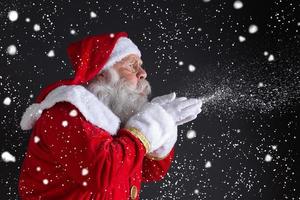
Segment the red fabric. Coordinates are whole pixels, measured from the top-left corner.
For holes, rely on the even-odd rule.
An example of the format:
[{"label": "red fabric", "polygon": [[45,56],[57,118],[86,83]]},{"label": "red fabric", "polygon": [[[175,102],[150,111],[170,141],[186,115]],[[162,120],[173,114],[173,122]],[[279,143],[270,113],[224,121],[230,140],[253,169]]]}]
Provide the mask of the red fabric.
[{"label": "red fabric", "polygon": [[[26,200],[85,200],[89,199],[98,200],[121,200],[130,199],[130,189],[134,184],[138,190],[138,200],[142,182],[148,182],[161,180],[166,174],[174,157],[174,147],[169,155],[163,160],[158,161],[150,160],[145,157],[145,149],[141,141],[125,129],[121,128],[116,136],[112,136],[107,132],[102,129],[95,126],[86,120],[77,108],[73,104],[66,102],[59,102],[52,107],[45,110],[37,121],[32,131],[24,161],[21,167],[19,182],[19,192],[21,199]],[[76,117],[70,117],[69,112],[74,109],[79,113]],[[88,168],[88,175],[82,176],[82,168]],[[61,126],[64,119],[68,122],[68,126]],[[40,141],[36,143],[33,141],[35,136],[39,137]],[[46,185],[42,182],[45,178],[49,181]],[[88,184],[86,186],[82,185],[84,181]],[[39,172],[36,167],[40,167]]]},{"label": "red fabric", "polygon": [[99,35],[88,36],[81,40],[73,42],[68,46],[67,51],[69,58],[71,61],[75,74],[73,79],[64,80],[60,80],[44,88],[38,96],[35,103],[40,103],[47,95],[50,92],[57,87],[63,85],[75,85],[84,84],[93,79],[101,70],[105,64],[108,60],[113,49],[117,41],[121,37],[128,37],[128,34],[125,32],[118,32],[114,33],[112,38],[111,33],[107,33]]}]

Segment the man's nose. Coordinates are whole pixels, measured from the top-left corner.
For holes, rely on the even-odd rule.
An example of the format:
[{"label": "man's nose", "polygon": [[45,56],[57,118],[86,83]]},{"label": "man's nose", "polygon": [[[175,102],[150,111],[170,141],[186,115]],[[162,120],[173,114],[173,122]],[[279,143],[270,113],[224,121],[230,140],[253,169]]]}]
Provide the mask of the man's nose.
[{"label": "man's nose", "polygon": [[139,68],[139,70],[137,74],[137,78],[140,79],[145,79],[147,77],[147,73],[146,72],[143,68]]}]

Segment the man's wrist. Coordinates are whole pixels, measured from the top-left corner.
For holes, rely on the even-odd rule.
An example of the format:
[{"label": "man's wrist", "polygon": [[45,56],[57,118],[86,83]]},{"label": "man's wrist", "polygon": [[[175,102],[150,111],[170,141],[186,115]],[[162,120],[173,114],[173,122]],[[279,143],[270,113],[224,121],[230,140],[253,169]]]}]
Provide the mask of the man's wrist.
[{"label": "man's wrist", "polygon": [[146,154],[148,154],[150,150],[150,142],[148,140],[140,130],[134,127],[126,127],[125,129],[127,130],[140,140],[143,144],[146,150]]}]

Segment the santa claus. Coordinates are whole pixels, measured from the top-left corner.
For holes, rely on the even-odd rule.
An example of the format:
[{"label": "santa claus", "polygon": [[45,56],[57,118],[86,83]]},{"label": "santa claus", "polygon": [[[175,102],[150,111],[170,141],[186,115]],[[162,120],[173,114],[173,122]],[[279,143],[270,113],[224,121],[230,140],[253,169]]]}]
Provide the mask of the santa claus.
[{"label": "santa claus", "polygon": [[89,199],[98,200],[113,200],[138,199],[142,183],[157,181],[161,180],[166,175],[174,157],[174,146],[177,140],[177,127],[196,118],[201,111],[202,102],[198,99],[182,97],[176,97],[176,93],[171,93],[148,100],[151,93],[150,83],[146,79],[147,75],[142,66],[141,54],[138,48],[128,37],[127,32],[118,32],[86,37],[79,41],[70,44],[67,51],[75,71],[74,79],[57,81],[42,90],[35,103],[28,107],[22,117],[20,125],[23,130],[32,130],[25,158],[21,168],[19,179],[19,196],[25,200],[85,200]]}]

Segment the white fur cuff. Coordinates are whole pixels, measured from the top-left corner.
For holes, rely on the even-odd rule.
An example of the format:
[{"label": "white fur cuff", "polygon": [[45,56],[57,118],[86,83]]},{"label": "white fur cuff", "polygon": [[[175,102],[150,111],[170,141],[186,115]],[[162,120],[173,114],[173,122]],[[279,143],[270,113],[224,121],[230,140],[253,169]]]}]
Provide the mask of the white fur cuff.
[{"label": "white fur cuff", "polygon": [[125,127],[134,127],[140,130],[145,136],[148,140],[150,144],[150,152],[152,152],[160,147],[164,144],[171,140],[172,137],[177,137],[177,127],[171,115],[168,114],[159,104],[146,102],[141,108],[140,112],[131,117],[126,124]]}]

